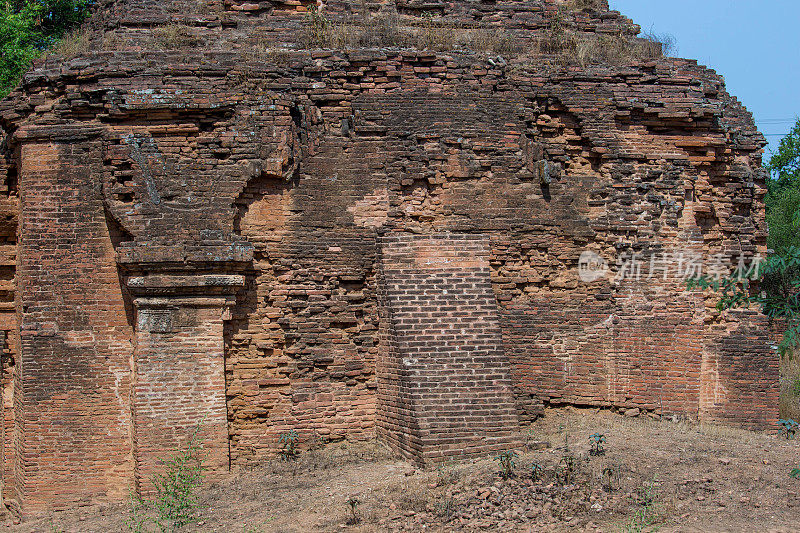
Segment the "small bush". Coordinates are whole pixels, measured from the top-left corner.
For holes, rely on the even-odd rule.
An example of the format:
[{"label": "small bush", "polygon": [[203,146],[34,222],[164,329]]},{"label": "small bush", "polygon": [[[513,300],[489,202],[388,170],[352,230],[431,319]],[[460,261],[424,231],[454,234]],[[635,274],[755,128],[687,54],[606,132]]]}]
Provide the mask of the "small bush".
[{"label": "small bush", "polygon": [[619,467],[608,465],[602,469],[601,478],[601,487],[607,492],[612,492],[620,487],[620,471]]},{"label": "small bush", "polygon": [[350,517],[348,520],[348,525],[354,525],[359,523],[360,519],[358,516],[357,510],[360,502],[357,498],[353,496],[348,499],[346,503],[349,509],[350,513]]},{"label": "small bush", "polygon": [[795,420],[791,419],[780,419],[778,423],[780,430],[780,434],[788,440],[793,439],[796,435],[797,431],[800,426]]},{"label": "small bush", "polygon": [[500,454],[495,458],[500,466],[500,476],[504,479],[509,479],[514,476],[514,470],[516,466],[516,460],[518,455],[513,449]]},{"label": "small bush", "polygon": [[648,33],[642,34],[641,38],[653,45],[653,55],[657,57],[666,56],[670,56],[678,51],[675,37],[669,34],[657,34],[649,31]]},{"label": "small bush", "polygon": [[197,520],[197,512],[202,508],[197,499],[197,491],[203,480],[203,473],[205,469],[202,464],[201,449],[202,445],[198,427],[192,435],[186,447],[171,458],[161,462],[165,472],[154,475],[153,484],[155,488],[155,495],[149,503],[149,507],[155,512],[154,522],[162,532],[174,531]]},{"label": "small bush", "polygon": [[531,467],[531,478],[533,482],[538,482],[543,478],[544,474],[544,468],[538,463],[533,463]]},{"label": "small bush", "polygon": [[316,5],[312,5],[310,10],[306,15],[305,41],[306,46],[323,48],[329,40],[329,32],[331,25],[327,18],[319,10]]},{"label": "small bush", "polygon": [[555,480],[562,485],[568,485],[573,482],[577,469],[577,458],[567,450],[562,456],[555,470]]},{"label": "small bush", "polygon": [[129,531],[138,532],[148,531],[147,525],[152,524],[162,533],[173,532],[198,520],[198,511],[202,508],[197,498],[197,492],[203,481],[202,440],[199,434],[201,427],[197,427],[190,437],[185,447],[167,460],[161,460],[162,472],[155,474],[151,479],[154,492],[153,496],[147,499],[140,496],[131,498],[128,518],[125,523]]},{"label": "small bush", "polygon": [[598,456],[605,455],[605,447],[604,447],[606,440],[604,434],[598,433],[593,433],[589,438],[591,448],[589,453],[593,456]]},{"label": "small bush", "polygon": [[283,445],[283,447],[279,453],[284,460],[295,460],[299,454],[298,444],[299,438],[298,433],[294,430],[290,430],[279,435],[279,443]]}]

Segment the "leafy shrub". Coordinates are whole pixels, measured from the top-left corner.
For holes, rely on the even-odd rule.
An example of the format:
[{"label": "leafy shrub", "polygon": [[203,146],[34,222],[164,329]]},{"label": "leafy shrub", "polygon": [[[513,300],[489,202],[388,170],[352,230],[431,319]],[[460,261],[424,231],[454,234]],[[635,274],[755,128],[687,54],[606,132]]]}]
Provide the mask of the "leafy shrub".
[{"label": "leafy shrub", "polygon": [[800,425],[795,420],[791,419],[782,419],[777,422],[780,427],[780,433],[788,440],[794,438]]},{"label": "leafy shrub", "polygon": [[202,440],[199,434],[199,425],[192,434],[184,448],[167,460],[160,460],[162,472],[156,473],[151,479],[154,493],[149,499],[140,496],[131,498],[129,514],[126,524],[129,531],[138,532],[148,531],[147,524],[152,523],[161,533],[174,532],[187,525],[197,521],[199,511],[202,507],[197,498],[197,492],[203,481],[205,468],[202,463]]},{"label": "leafy shrub", "polygon": [[769,229],[768,246],[779,255],[784,255],[791,246],[800,247],[800,119],[798,119],[788,134],[781,140],[777,151],[772,155],[766,168],[769,172],[769,178],[767,182],[768,192],[765,199],[767,211],[767,221]]},{"label": "leafy shrub", "polygon": [[793,478],[800,480],[800,466],[797,468],[795,468],[791,470],[789,475]]},{"label": "leafy shrub", "polygon": [[500,454],[495,458],[498,462],[500,466],[500,476],[504,479],[509,479],[514,476],[514,470],[516,466],[516,460],[518,455],[513,449]]},{"label": "leafy shrub", "polygon": [[279,435],[279,443],[283,445],[283,447],[279,453],[284,460],[295,460],[299,454],[298,445],[299,438],[298,433],[294,430],[290,430]]},{"label": "leafy shrub", "polygon": [[161,461],[165,471],[155,475],[153,479],[155,494],[148,506],[155,512],[154,522],[162,532],[174,531],[197,520],[197,512],[202,508],[197,499],[197,489],[202,485],[204,468],[202,464],[201,449],[201,443],[198,427],[191,437],[186,447],[170,459]]},{"label": "leafy shrub", "polygon": [[589,453],[593,456],[598,456],[605,455],[605,449],[604,445],[606,441],[604,434],[599,433],[595,433],[590,435],[589,439],[591,447]]},{"label": "leafy shrub", "polygon": [[688,289],[711,289],[719,293],[720,299],[716,306],[718,310],[732,309],[756,304],[761,307],[761,312],[771,319],[785,321],[787,326],[783,339],[779,346],[779,352],[783,356],[791,353],[791,349],[800,344],[800,247],[791,245],[785,248],[783,253],[770,256],[750,272],[744,273],[740,270],[733,275],[720,279],[715,279],[704,276],[687,280]]}]

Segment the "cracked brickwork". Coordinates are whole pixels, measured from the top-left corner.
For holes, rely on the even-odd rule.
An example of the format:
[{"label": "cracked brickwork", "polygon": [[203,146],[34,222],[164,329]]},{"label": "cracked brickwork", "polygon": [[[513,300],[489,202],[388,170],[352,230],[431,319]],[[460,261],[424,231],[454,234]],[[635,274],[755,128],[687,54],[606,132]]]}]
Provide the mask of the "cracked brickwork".
[{"label": "cracked brickwork", "polygon": [[[766,253],[762,138],[743,106],[726,92],[722,77],[691,60],[664,58],[617,65],[565,65],[555,57],[403,49],[304,50],[296,35],[307,30],[309,2],[104,1],[89,23],[89,48],[72,58],[41,60],[0,107],[4,143],[0,165],[0,325],[2,345],[3,496],[28,514],[95,501],[119,501],[133,487],[144,488],[157,460],[183,444],[199,420],[203,423],[210,463],[215,469],[261,463],[278,453],[280,433],[295,429],[304,447],[320,441],[380,437],[421,462],[513,447],[512,426],[537,416],[545,404],[571,404],[639,409],[761,429],[777,419],[778,362],[767,323],[754,311],[717,313],[714,295],[689,293],[677,272],[617,280],[621,261],[635,253],[642,262],[692,252],[734,267],[739,256]],[[639,28],[604,4],[576,11],[566,1],[408,2],[325,2],[330,20],[393,14],[401,27],[417,27],[430,10],[444,24],[506,29],[521,40],[534,39],[557,24],[588,36],[607,35],[633,40]],[[386,258],[417,245],[434,261],[468,249],[475,258],[446,274]],[[453,339],[438,338],[423,322],[398,329],[391,319],[437,307],[472,318],[481,334],[446,314],[433,329],[454,330]],[[405,374],[400,365],[430,333],[442,365]],[[605,259],[611,270],[591,283],[580,280],[579,259],[586,249]],[[417,311],[378,297],[405,283],[424,296]],[[473,382],[459,372],[466,353],[479,348],[489,363]],[[480,307],[433,287],[479,286]],[[453,436],[445,440],[431,418],[448,412]],[[423,386],[427,371],[443,383],[463,383],[447,391]],[[494,409],[477,409],[463,399],[495,403]],[[474,444],[483,431],[486,446]]]}]

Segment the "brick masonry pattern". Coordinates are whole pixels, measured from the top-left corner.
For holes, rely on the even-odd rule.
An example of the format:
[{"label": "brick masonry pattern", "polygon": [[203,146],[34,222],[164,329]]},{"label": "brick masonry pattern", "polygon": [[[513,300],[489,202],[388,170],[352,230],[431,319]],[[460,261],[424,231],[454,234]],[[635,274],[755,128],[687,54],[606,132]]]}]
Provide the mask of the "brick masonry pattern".
[{"label": "brick masonry pattern", "polygon": [[[320,439],[366,439],[378,432],[398,449],[423,461],[457,451],[463,444],[442,441],[429,416],[447,410],[436,399],[498,398],[492,414],[510,421],[509,400],[523,422],[551,403],[636,408],[761,429],[777,419],[777,362],[768,325],[753,311],[717,313],[713,296],[686,292],[680,279],[578,281],[579,254],[590,248],[612,265],[634,251],[643,258],[689,250],[734,261],[738,254],[765,253],[763,141],[748,112],[726,92],[722,77],[690,60],[664,59],[617,66],[565,67],[546,58],[513,61],[479,54],[390,49],[345,51],[286,49],[257,55],[257,36],[269,31],[273,42],[288,41],[304,27],[308,1],[227,2],[104,0],[91,23],[90,49],[72,59],[40,61],[0,108],[4,140],[0,169],[0,320],[3,333],[2,374],[4,497],[31,513],[96,501],[117,501],[145,480],[156,459],[182,443],[192,425],[203,419],[213,466],[258,464],[277,453],[280,433],[295,428],[304,445]],[[488,359],[473,391],[423,390],[423,374],[403,374],[401,362],[419,352],[426,323],[412,324],[413,314],[455,308],[480,325],[472,346]],[[369,13],[390,10],[411,26],[432,6],[449,22],[472,20],[529,38],[563,15],[563,2],[398,2],[360,3]],[[618,14],[602,9],[567,13],[560,23],[588,35],[635,35],[639,28]],[[434,261],[469,249],[474,256],[454,270],[398,269],[403,251],[422,249]],[[483,425],[481,410],[467,410],[453,419],[467,437],[480,427],[506,443],[505,427]],[[152,44],[177,25],[190,31],[194,46],[155,51]],[[418,311],[405,309],[390,292],[404,284],[424,297]],[[425,284],[476,287],[475,303],[426,288]],[[463,340],[473,325],[448,314],[439,321]],[[331,19],[353,13],[347,2],[326,3]],[[452,340],[434,336],[434,349]],[[449,365],[465,354],[453,349]]]}]

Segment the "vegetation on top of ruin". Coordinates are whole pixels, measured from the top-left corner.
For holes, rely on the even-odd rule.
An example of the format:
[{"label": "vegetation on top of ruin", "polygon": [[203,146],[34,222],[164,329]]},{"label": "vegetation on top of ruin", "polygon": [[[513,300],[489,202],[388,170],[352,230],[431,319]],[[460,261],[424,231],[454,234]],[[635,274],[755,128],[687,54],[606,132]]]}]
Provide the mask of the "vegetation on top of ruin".
[{"label": "vegetation on top of ruin", "polygon": [[94,3],[94,0],[6,0],[0,3],[0,98],[5,97],[18,82],[33,60],[40,56],[85,19]]},{"label": "vegetation on top of ruin", "polygon": [[[591,5],[598,9],[601,3],[585,0],[565,5],[556,13],[544,31],[538,33],[532,41],[520,39],[511,31],[501,28],[489,28],[476,24],[461,24],[456,27],[451,23],[430,13],[424,14],[417,26],[402,26],[398,14],[379,15],[363,23],[333,21],[314,8],[307,14],[305,29],[301,39],[302,46],[309,48],[345,49],[399,47],[447,52],[462,51],[491,53],[509,56],[549,56],[561,63],[584,66],[597,63],[616,65],[645,60],[658,59],[674,51],[674,38],[667,35],[644,34],[639,38],[633,38],[620,32],[616,34],[592,34],[574,30],[565,23],[566,11],[570,9],[585,9]],[[271,43],[262,43],[262,47],[269,48]]]},{"label": "vegetation on top of ruin", "polygon": [[[578,30],[571,21],[575,12],[597,13],[609,9],[606,0],[570,0],[562,4],[545,27],[534,32],[534,37],[522,39],[519,33],[502,27],[488,27],[479,23],[456,22],[432,12],[423,13],[416,21],[402,20],[397,12],[373,15],[366,12],[347,18],[330,18],[321,11],[314,9],[306,14],[302,29],[290,45],[314,49],[406,48],[442,52],[466,52],[496,54],[507,58],[546,57],[559,64],[586,66],[592,64],[620,65],[638,61],[656,59],[671,53],[674,42],[671,37],[645,34],[636,39],[621,29],[616,33],[592,33]],[[0,3],[0,99],[8,94],[35,59],[45,54],[66,58],[97,50],[123,50],[135,45],[126,34],[111,30],[96,41],[89,27],[78,28],[96,4],[95,0],[7,0]],[[191,23],[174,20],[166,24],[153,26],[148,46],[158,50],[177,50],[209,45],[201,34],[203,30]],[[248,53],[271,53],[286,46],[277,36],[268,33],[249,35],[256,45],[248,48]]]}]

